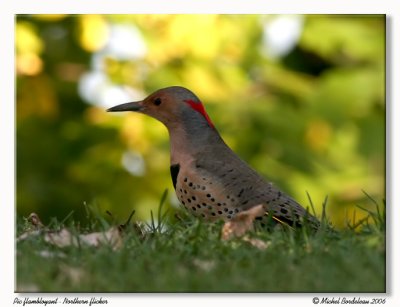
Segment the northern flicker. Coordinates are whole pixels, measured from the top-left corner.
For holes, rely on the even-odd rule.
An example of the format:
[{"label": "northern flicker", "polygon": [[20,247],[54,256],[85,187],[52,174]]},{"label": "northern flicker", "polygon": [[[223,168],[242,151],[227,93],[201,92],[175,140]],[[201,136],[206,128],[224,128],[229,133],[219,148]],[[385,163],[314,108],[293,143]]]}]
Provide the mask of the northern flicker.
[{"label": "northern flicker", "polygon": [[141,101],[122,104],[108,109],[109,112],[132,111],[146,114],[160,121],[167,127],[170,138],[170,170],[173,184],[176,194],[182,205],[194,215],[209,221],[213,221],[221,219],[227,221],[240,212],[261,204],[265,210],[265,214],[257,218],[263,224],[272,222],[284,224],[294,227],[307,223],[313,228],[318,228],[319,221],[294,200],[269,182],[265,181],[260,175],[241,159],[228,147],[219,134],[198,97],[188,89],[177,86],[172,86],[157,91]]}]

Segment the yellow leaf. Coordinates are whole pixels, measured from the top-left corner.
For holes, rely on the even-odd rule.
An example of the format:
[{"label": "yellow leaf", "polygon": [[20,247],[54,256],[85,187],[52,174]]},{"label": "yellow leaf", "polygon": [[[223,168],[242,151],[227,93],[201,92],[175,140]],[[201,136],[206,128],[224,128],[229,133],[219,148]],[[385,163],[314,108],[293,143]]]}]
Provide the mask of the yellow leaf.
[{"label": "yellow leaf", "polygon": [[96,51],[102,48],[105,44],[108,38],[108,26],[103,16],[97,15],[80,15],[80,29],[81,29],[79,38],[82,46],[84,49],[90,52]]}]

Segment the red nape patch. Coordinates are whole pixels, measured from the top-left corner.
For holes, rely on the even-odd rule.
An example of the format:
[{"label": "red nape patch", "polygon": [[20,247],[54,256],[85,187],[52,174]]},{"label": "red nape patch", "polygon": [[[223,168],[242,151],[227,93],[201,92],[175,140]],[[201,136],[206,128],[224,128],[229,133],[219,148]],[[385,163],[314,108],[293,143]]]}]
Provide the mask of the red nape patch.
[{"label": "red nape patch", "polygon": [[210,126],[210,127],[215,128],[214,125],[206,112],[203,105],[200,102],[198,103],[192,100],[184,100],[191,108],[203,115],[203,116],[207,121]]}]

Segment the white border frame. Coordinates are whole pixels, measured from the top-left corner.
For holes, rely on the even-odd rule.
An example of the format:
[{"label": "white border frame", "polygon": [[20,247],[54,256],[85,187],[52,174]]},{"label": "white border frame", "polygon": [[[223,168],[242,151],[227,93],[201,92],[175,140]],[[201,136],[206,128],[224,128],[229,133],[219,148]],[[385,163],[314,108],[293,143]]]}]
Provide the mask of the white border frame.
[{"label": "white border frame", "polygon": [[[387,163],[386,174],[388,226],[387,247],[387,294],[339,294],[335,295],[307,294],[201,294],[196,295],[184,294],[95,294],[94,296],[108,299],[108,306],[128,306],[140,305],[145,306],[149,304],[181,306],[202,306],[206,304],[229,304],[267,306],[313,306],[312,300],[313,296],[322,297],[359,297],[363,298],[386,297],[386,306],[400,306],[399,281],[399,247],[394,234],[399,232],[399,224],[394,217],[400,218],[400,197],[394,193],[400,170],[396,157],[400,157],[399,138],[394,136],[400,129],[399,111],[400,107],[399,82],[400,69],[399,65],[400,49],[400,8],[398,0],[338,0],[334,1],[308,0],[283,0],[277,1],[241,0],[150,0],[137,2],[122,0],[105,0],[101,1],[85,0],[76,1],[58,0],[33,1],[21,0],[8,1],[4,0],[0,12],[0,31],[1,35],[0,54],[0,65],[1,69],[0,80],[1,105],[0,114],[0,139],[2,143],[0,161],[1,179],[0,183],[2,206],[0,217],[0,238],[1,246],[0,259],[2,283],[0,290],[0,305],[11,306],[16,296],[20,298],[27,296],[33,299],[39,296],[50,298],[59,296],[46,294],[22,295],[14,294],[14,244],[15,172],[15,128],[14,35],[15,14],[62,13],[76,14],[93,13],[99,14],[180,13],[272,14],[387,14],[387,122]],[[77,294],[82,298],[92,296]],[[60,294],[60,298],[71,295]]]}]

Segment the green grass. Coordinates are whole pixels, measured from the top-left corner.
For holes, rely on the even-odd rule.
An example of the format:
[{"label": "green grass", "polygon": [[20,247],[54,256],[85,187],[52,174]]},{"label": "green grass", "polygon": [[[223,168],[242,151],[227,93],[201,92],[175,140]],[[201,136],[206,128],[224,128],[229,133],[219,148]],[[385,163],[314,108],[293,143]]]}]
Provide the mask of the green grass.
[{"label": "green grass", "polygon": [[[86,246],[59,248],[44,242],[42,235],[17,242],[16,265],[17,291],[66,292],[385,292],[385,212],[376,210],[354,230],[355,225],[336,233],[323,231],[313,234],[303,231],[294,232],[286,229],[277,229],[273,231],[255,231],[248,235],[266,241],[268,246],[264,251],[240,239],[224,241],[220,238],[222,223],[203,223],[186,215],[181,219],[172,219],[168,224],[166,217],[159,214],[158,218],[169,225],[164,232],[154,223],[149,224],[152,231],[142,236],[135,231],[132,223],[125,227],[123,247],[115,251],[109,246],[92,247]],[[70,221],[67,228],[76,233],[81,233],[109,227],[108,223],[101,216],[93,219],[88,229],[82,229]],[[18,235],[24,232],[27,227],[26,221],[20,220],[17,226]],[[47,227],[57,230],[64,225],[55,222]]]}]

